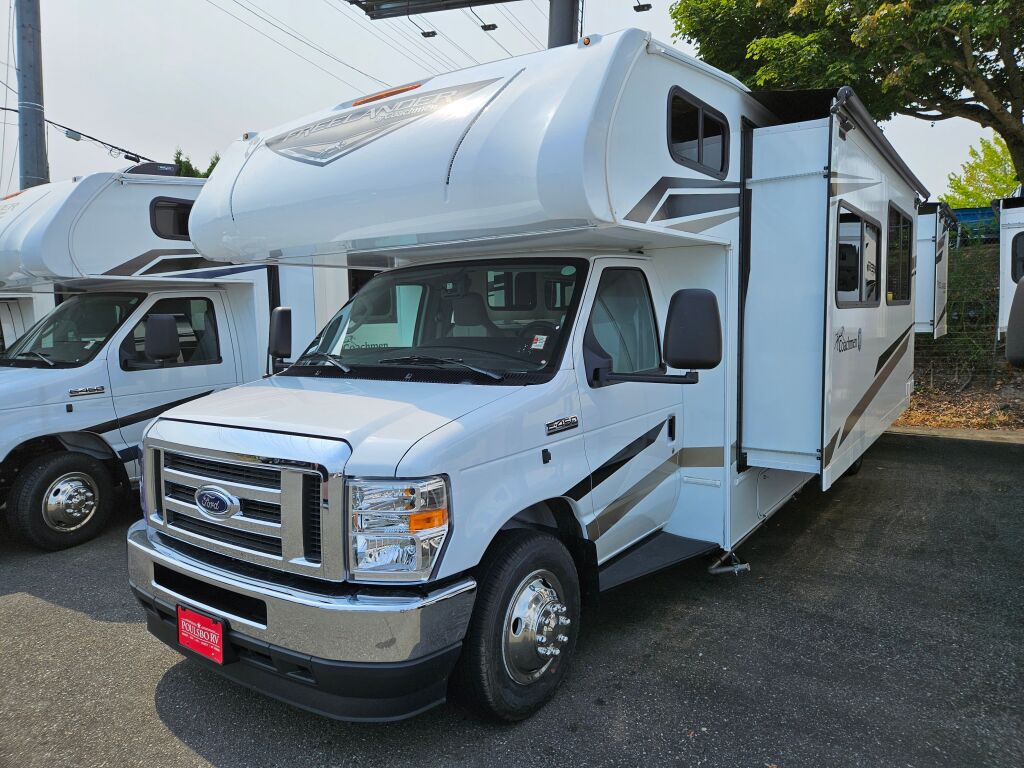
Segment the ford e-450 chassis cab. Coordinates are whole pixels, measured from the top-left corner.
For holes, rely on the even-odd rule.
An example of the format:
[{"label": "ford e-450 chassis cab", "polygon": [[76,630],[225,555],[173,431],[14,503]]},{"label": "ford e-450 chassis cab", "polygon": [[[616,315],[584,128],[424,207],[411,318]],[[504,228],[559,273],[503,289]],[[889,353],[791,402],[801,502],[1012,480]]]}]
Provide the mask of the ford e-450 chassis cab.
[{"label": "ford e-450 chassis cab", "polygon": [[190,228],[199,252],[213,260],[375,267],[384,270],[354,296],[285,372],[169,410],[151,425],[144,440],[145,517],[128,534],[129,580],[156,637],[225,677],[316,712],[349,719],[383,720],[411,716],[454,696],[506,721],[527,717],[549,698],[569,668],[580,627],[582,597],[696,556],[714,556],[713,572],[741,572],[735,548],[814,477],[826,489],[858,465],[861,455],[907,406],[912,387],[913,281],[916,205],[927,193],[882,135],[853,92],[759,93],[633,29],[568,46],[439,76],[337,106],[263,134],[248,134],[226,152],[191,213]]}]

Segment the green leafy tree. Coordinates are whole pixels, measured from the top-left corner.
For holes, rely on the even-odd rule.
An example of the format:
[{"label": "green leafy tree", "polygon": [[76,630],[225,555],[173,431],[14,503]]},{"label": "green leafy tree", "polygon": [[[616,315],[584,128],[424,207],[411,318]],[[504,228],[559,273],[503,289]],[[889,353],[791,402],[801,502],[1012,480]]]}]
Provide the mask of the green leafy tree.
[{"label": "green leafy tree", "polygon": [[961,117],[995,130],[1005,141],[1018,177],[1024,179],[1024,0],[677,0],[671,8],[676,37],[692,41],[705,61],[731,73],[752,87],[781,88],[827,88],[851,85],[878,120],[901,114],[932,121]]},{"label": "green leafy tree", "polygon": [[206,178],[210,176],[220,159],[219,153],[215,153],[211,158],[209,163],[205,171],[199,169],[192,163],[190,157],[184,154],[181,148],[177,148],[173,157],[174,164],[178,166],[177,176]]},{"label": "green leafy tree", "polygon": [[947,176],[949,193],[939,198],[954,208],[977,207],[988,206],[993,199],[1011,196],[1019,183],[1005,142],[997,134],[992,141],[982,137],[979,147],[970,147],[969,152],[969,159],[961,165],[961,173],[951,173]]}]

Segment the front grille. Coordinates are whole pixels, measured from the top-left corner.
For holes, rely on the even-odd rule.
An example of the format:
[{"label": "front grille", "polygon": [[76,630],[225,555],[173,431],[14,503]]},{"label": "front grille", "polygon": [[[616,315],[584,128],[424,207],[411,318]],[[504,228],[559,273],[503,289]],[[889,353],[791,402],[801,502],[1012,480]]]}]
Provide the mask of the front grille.
[{"label": "front grille", "polygon": [[316,562],[321,562],[321,482],[318,476],[304,474],[302,491],[303,499],[303,541],[307,559]]},{"label": "front grille", "polygon": [[[180,453],[166,449],[156,455],[163,456],[154,474],[159,480],[157,494],[163,514],[161,523],[166,534],[192,544],[241,557],[252,562],[283,570],[314,575],[322,564],[321,528],[321,474],[293,465],[269,466]],[[212,486],[237,500],[237,511],[225,517],[214,516],[200,509],[195,500],[197,489]],[[217,545],[228,546],[230,550],[218,549]]]},{"label": "front grille", "polygon": [[218,480],[241,483],[264,488],[280,488],[280,472],[275,469],[260,468],[173,453],[165,453],[164,468],[200,475],[211,480]]},{"label": "front grille", "polygon": [[183,530],[187,532],[226,543],[235,546],[278,557],[282,556],[282,544],[280,539],[211,523],[184,515],[176,515],[171,522],[171,527]]}]

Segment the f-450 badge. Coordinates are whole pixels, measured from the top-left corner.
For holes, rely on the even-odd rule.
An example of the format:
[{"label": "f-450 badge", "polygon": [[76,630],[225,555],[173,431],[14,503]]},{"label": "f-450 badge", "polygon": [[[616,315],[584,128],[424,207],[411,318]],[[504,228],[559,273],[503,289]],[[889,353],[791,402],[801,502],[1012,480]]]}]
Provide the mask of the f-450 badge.
[{"label": "f-450 badge", "polygon": [[835,332],[834,348],[837,353],[841,353],[854,350],[859,351],[862,347],[862,329],[857,329],[856,335],[848,334],[844,326]]},{"label": "f-450 badge", "polygon": [[573,429],[579,427],[579,421],[577,416],[571,416],[558,419],[546,424],[546,433],[548,436]]},{"label": "f-450 badge", "polygon": [[339,113],[296,128],[267,140],[266,147],[287,158],[319,166],[324,166],[386,135],[433,113],[459,99],[466,97],[499,80],[495,78],[423,92],[413,91],[400,97],[373,103],[363,108],[354,109],[341,105]]}]

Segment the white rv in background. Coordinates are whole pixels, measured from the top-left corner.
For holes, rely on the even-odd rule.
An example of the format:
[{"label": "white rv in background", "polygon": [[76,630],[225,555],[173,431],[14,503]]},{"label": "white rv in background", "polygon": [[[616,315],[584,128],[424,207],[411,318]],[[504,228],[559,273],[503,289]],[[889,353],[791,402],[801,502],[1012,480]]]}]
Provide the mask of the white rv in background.
[{"label": "white rv in background", "polygon": [[[188,215],[204,181],[151,173],[175,168],[148,164],[125,172],[96,174],[28,189],[0,204],[0,284],[21,305],[35,303],[40,286],[56,286],[58,304],[0,352],[0,496],[12,531],[37,546],[54,550],[80,543],[100,532],[114,505],[115,494],[139,480],[139,446],[147,423],[167,408],[264,375],[267,362],[267,327],[271,308],[284,303],[294,308],[293,344],[304,346],[347,294],[335,290],[331,280],[314,281],[313,269],[215,263],[199,257],[188,237]],[[156,360],[147,356],[147,318],[159,315],[175,317],[179,350],[172,358]]]},{"label": "white rv in background", "polygon": [[915,333],[927,333],[938,339],[947,334],[948,275],[950,252],[950,237],[957,225],[956,215],[945,202],[926,202],[919,207],[917,225],[917,257],[915,269]]},{"label": "white rv in background", "polygon": [[1024,188],[1019,188],[1014,196],[994,201],[993,206],[998,217],[1000,258],[999,263],[999,307],[997,331],[997,338],[1001,337],[1007,332],[1014,292],[1024,275]]},{"label": "white rv in background", "polygon": [[54,297],[52,291],[41,287],[29,294],[6,294],[0,293],[0,353],[19,338],[37,319],[54,307]]},{"label": "white rv in background", "polygon": [[151,424],[145,439],[144,517],[128,533],[129,579],[154,635],[212,671],[312,711],[347,719],[384,720],[412,716],[456,694],[490,717],[517,721],[542,707],[567,672],[580,629],[582,597],[694,557],[713,556],[712,572],[740,572],[737,547],[807,483],[830,489],[907,406],[913,386],[913,267],[917,205],[928,193],[887,141],[852,90],[760,93],[636,29],[433,77],[337,106],[242,140],[227,150],[192,211],[191,235],[204,258],[239,263],[370,265],[386,269],[344,306],[288,371],[169,410]]}]

